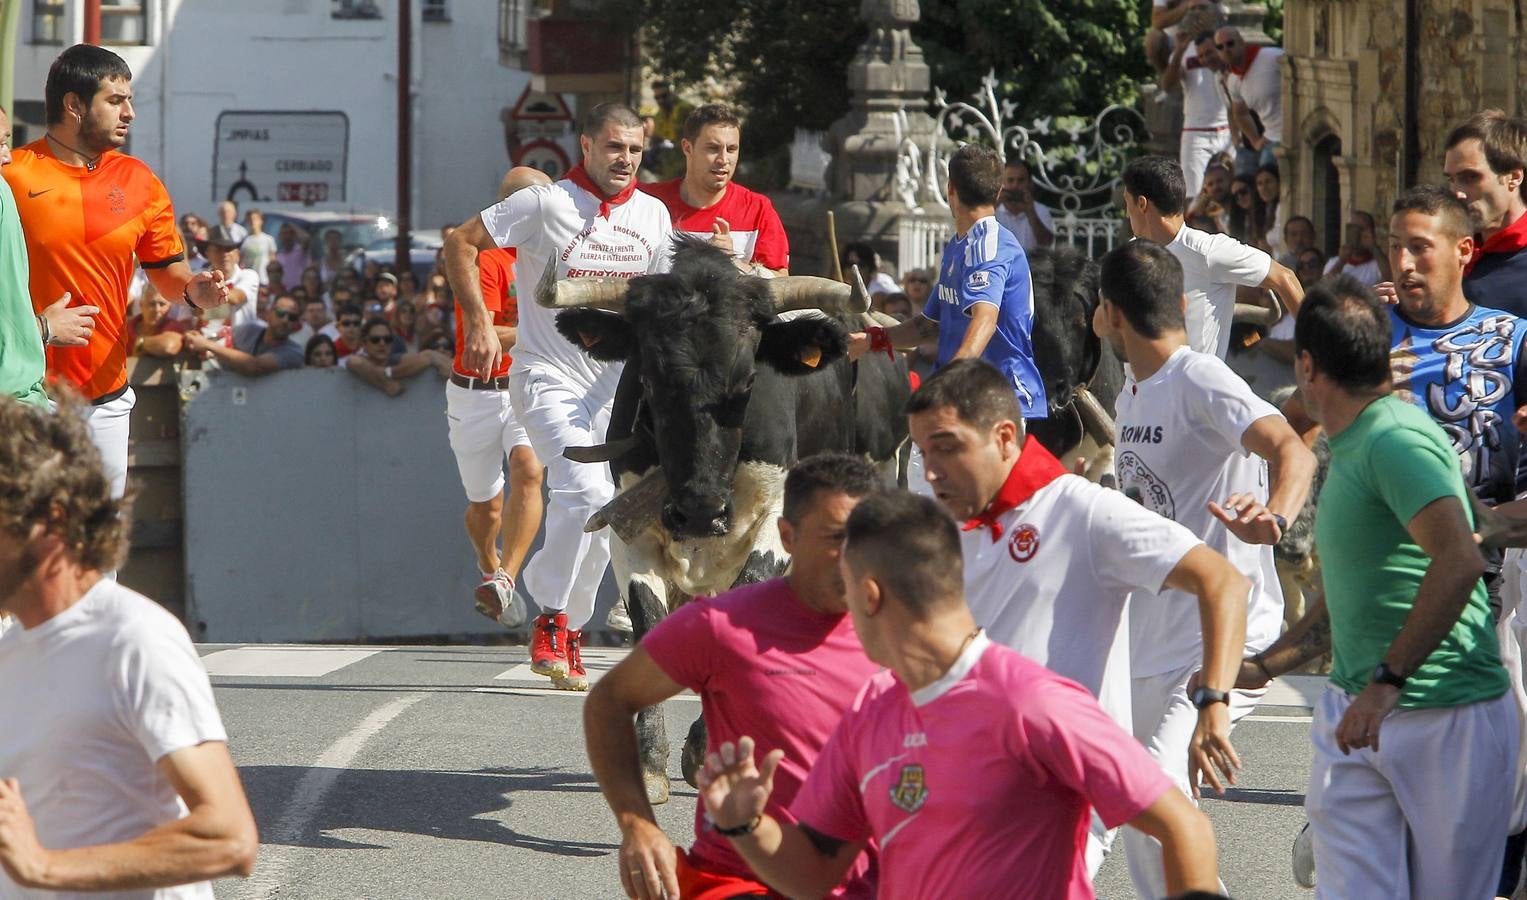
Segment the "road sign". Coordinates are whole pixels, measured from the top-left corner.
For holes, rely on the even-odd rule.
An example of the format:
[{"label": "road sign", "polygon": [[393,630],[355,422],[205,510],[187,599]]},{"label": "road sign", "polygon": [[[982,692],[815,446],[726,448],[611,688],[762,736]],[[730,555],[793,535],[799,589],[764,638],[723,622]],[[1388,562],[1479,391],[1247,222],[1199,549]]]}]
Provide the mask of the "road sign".
[{"label": "road sign", "polygon": [[345,201],[346,179],[348,145],[348,117],[340,111],[225,111],[217,118],[212,195],[213,202],[224,200],[313,204]]}]

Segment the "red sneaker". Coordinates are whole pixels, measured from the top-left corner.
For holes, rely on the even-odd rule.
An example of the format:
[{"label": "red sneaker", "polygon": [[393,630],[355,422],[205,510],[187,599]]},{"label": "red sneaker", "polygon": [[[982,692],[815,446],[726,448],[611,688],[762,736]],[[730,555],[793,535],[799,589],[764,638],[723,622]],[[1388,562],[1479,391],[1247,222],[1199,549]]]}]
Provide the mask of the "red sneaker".
[{"label": "red sneaker", "polygon": [[569,670],[566,646],[566,613],[540,615],[535,619],[531,651],[531,669],[535,674],[557,678],[567,676]]},{"label": "red sneaker", "polygon": [[568,669],[566,676],[552,675],[553,688],[572,691],[587,691],[589,686],[586,672],[581,660],[581,630],[573,631],[566,631],[566,658]]}]

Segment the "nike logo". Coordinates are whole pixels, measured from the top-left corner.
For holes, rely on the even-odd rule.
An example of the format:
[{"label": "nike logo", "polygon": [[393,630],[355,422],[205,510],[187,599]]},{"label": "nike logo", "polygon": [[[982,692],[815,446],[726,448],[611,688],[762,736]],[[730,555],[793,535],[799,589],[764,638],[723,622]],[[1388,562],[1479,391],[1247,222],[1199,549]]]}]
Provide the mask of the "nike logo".
[{"label": "nike logo", "polygon": [[29,199],[35,199],[51,191],[53,189],[46,189],[41,191],[28,191],[28,195]]}]

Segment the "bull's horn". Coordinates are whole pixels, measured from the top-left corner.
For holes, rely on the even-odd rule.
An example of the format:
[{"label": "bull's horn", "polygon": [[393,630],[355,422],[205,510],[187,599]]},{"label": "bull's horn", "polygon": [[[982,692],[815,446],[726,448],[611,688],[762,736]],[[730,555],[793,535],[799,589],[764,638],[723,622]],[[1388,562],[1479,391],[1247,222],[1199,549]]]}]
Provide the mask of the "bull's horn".
[{"label": "bull's horn", "polygon": [[1115,423],[1098,400],[1085,385],[1077,389],[1074,397],[1075,403],[1084,428],[1100,445],[1107,446],[1116,445]]},{"label": "bull's horn", "polygon": [[629,436],[618,440],[590,446],[574,447],[564,447],[563,456],[568,460],[579,463],[607,463],[623,455],[636,447],[638,440],[635,436]]},{"label": "bull's horn", "polygon": [[667,495],[667,483],[661,468],[656,468],[619,494],[604,507],[592,515],[584,526],[584,532],[593,533],[608,526],[621,541],[628,543],[635,541],[643,531],[659,522],[662,507]]},{"label": "bull's horn", "polygon": [[858,273],[857,267],[853,267],[854,286],[830,279],[813,276],[782,276],[767,281],[777,312],[805,309],[818,309],[830,315],[850,316],[867,312],[870,306],[868,293]]},{"label": "bull's horn", "polygon": [[1281,317],[1278,310],[1247,303],[1236,303],[1234,308],[1233,319],[1234,324],[1247,324],[1268,327],[1275,323]]},{"label": "bull's horn", "polygon": [[601,277],[576,278],[560,280],[555,279],[555,260],[549,260],[547,267],[535,290],[535,299],[538,305],[552,309],[566,309],[591,307],[620,313],[624,311],[625,299],[630,283],[625,279]]}]

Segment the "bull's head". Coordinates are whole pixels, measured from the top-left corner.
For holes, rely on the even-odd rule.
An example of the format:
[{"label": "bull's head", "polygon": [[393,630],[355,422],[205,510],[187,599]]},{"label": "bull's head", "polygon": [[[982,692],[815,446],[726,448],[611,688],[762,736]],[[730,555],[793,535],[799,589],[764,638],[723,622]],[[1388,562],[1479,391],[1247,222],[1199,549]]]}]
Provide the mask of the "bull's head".
[{"label": "bull's head", "polygon": [[795,276],[769,279],[741,275],[725,252],[696,239],[680,237],[672,273],[630,279],[571,279],[553,283],[544,278],[535,295],[539,305],[563,310],[557,317],[558,332],[596,359],[636,367],[641,383],[642,403],[670,493],[661,510],[663,524],[676,536],[692,538],[725,535],[730,528],[731,490],[755,378],[760,363],[785,376],[810,375],[840,358],[846,349],[845,329],[832,319],[811,315],[781,321],[779,312],[814,308],[832,316],[863,312],[869,304],[866,290],[827,279]]}]

